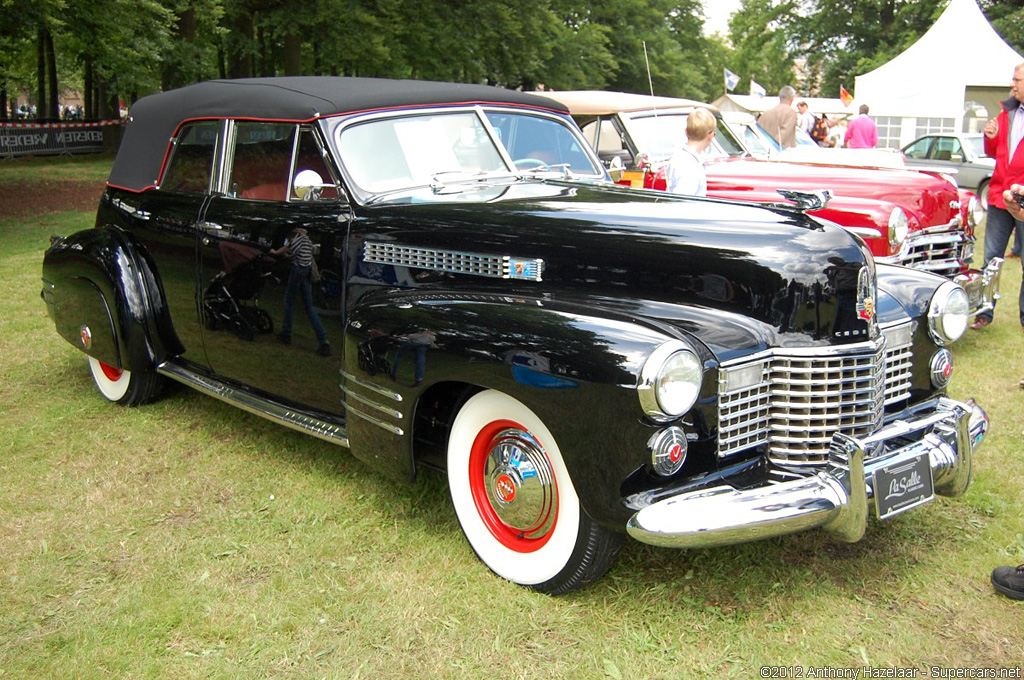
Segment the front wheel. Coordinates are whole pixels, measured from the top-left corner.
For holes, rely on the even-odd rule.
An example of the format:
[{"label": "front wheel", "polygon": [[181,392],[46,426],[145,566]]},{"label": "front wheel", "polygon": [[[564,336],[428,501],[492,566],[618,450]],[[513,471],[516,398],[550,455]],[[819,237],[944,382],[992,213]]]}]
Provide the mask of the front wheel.
[{"label": "front wheel", "polygon": [[119,369],[89,357],[89,366],[95,384],[100,393],[109,401],[126,406],[134,406],[152,401],[161,393],[163,382],[162,377],[154,371],[131,371]]},{"label": "front wheel", "polygon": [[582,508],[553,435],[529,408],[507,395],[491,390],[477,393],[465,402],[455,419],[449,439],[447,457],[449,489],[461,527],[475,553],[494,572],[511,581],[548,594],[561,594],[587,585],[602,576],[613,563],[624,538],[596,524]]},{"label": "front wheel", "polygon": [[984,211],[987,211],[988,207],[988,195],[989,181],[984,179],[979,185],[977,194],[981,206]]}]

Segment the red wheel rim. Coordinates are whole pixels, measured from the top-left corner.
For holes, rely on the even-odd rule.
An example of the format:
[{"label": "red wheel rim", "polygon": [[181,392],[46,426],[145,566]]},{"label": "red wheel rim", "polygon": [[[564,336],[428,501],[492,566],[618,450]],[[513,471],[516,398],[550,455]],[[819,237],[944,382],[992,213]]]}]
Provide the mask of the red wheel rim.
[{"label": "red wheel rim", "polygon": [[[468,468],[470,490],[478,515],[493,537],[510,550],[521,553],[530,553],[542,549],[553,535],[557,521],[557,483],[546,453],[529,431],[519,424],[508,420],[496,420],[481,428],[474,441],[470,454]],[[507,451],[510,447],[529,464],[522,466],[529,471],[524,481],[523,475],[493,464],[500,456],[499,451]],[[512,524],[501,513],[508,515],[517,511],[517,503],[526,516],[526,520]],[[495,505],[505,506],[500,512]]]}]

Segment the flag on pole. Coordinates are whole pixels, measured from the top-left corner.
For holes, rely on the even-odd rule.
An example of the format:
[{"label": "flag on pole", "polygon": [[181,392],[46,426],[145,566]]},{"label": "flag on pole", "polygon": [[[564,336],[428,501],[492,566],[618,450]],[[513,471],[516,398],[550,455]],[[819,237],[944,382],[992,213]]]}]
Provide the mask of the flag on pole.
[{"label": "flag on pole", "polygon": [[849,106],[853,101],[853,96],[847,91],[843,85],[840,85],[840,91],[839,96],[844,105],[845,106]]},{"label": "flag on pole", "polygon": [[728,91],[733,90],[739,84],[740,78],[738,75],[732,72],[727,69],[724,69],[725,86]]},{"label": "flag on pole", "polygon": [[766,95],[766,89],[751,78],[750,85],[750,94],[755,96],[762,97]]}]

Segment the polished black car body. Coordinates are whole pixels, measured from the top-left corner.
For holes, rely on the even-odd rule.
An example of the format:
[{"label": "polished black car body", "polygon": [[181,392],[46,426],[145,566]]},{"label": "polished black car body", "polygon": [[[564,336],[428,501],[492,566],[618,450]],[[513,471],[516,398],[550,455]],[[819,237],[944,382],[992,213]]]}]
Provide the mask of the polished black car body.
[{"label": "polished black car body", "polygon": [[[56,239],[45,256],[43,297],[60,334],[87,354],[97,386],[108,400],[135,405],[155,397],[168,377],[278,422],[349,447],[356,458],[407,481],[425,466],[447,469],[453,503],[470,544],[489,567],[506,578],[551,593],[565,592],[599,577],[611,564],[624,532],[643,542],[673,546],[719,545],[822,526],[847,541],[864,533],[869,497],[882,517],[967,488],[972,451],[987,427],[981,409],[945,397],[953,360],[946,347],[966,325],[966,297],[957,285],[929,273],[875,264],[863,243],[843,230],[791,210],[614,187],[560,104],[542,98],[479,86],[334,78],[286,78],[210,82],[138,101],[91,230]],[[914,485],[903,502],[882,499],[877,484]],[[302,263],[303,238],[309,239],[315,268]]]}]

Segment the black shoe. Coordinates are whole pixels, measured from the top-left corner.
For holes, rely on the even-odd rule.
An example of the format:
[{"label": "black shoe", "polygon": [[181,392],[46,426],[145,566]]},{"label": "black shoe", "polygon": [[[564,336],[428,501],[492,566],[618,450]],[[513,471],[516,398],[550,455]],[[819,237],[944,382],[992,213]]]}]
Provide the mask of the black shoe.
[{"label": "black shoe", "polygon": [[328,357],[332,355],[331,347],[329,343],[323,343],[318,347],[317,353],[321,356]]},{"label": "black shoe", "polygon": [[993,570],[991,577],[992,583],[996,590],[1010,598],[1018,600],[1024,600],[1024,564],[1015,567],[1001,566]]},{"label": "black shoe", "polygon": [[276,336],[278,340],[281,344],[287,345],[291,345],[291,337],[287,334],[281,333]]}]

